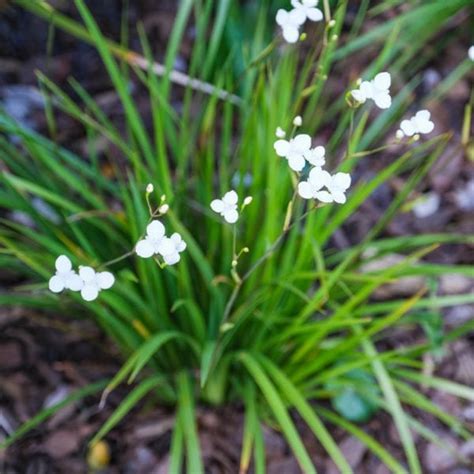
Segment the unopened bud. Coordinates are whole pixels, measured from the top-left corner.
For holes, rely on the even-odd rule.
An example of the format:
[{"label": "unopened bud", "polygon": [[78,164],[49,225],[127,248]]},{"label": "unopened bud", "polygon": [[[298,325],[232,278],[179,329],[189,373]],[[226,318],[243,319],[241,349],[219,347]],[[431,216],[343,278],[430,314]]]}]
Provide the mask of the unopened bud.
[{"label": "unopened bud", "polygon": [[293,121],[293,125],[298,127],[302,125],[302,117],[300,116],[296,116]]},{"label": "unopened bud", "polygon": [[252,196],[248,196],[244,199],[243,204],[245,206],[246,206],[250,204],[252,202],[253,198]]},{"label": "unopened bud", "polygon": [[399,129],[396,133],[396,137],[398,140],[402,140],[404,136],[404,132],[403,131]]},{"label": "unopened bud", "polygon": [[233,259],[231,264],[234,269],[238,264],[237,260]]},{"label": "unopened bud", "polygon": [[275,134],[277,138],[284,138],[286,135],[285,131],[280,127],[277,127]]},{"label": "unopened bud", "polygon": [[300,36],[299,40],[301,41],[305,41],[307,37],[307,35],[304,31]]},{"label": "unopened bud", "polygon": [[337,34],[333,34],[335,35],[332,35],[331,40],[334,41],[338,40],[339,36]]},{"label": "unopened bud", "polygon": [[154,187],[152,183],[149,183],[146,187],[146,192],[149,194],[153,192],[154,191]]},{"label": "unopened bud", "polygon": [[160,199],[161,203],[162,202],[166,201],[166,196],[167,195],[163,194]]},{"label": "unopened bud", "polygon": [[248,247],[244,247],[242,250],[242,252],[247,253],[249,252],[249,248]]},{"label": "unopened bud", "polygon": [[160,214],[165,214],[167,213],[169,209],[169,205],[168,204],[164,204],[160,206],[159,209],[158,208]]},{"label": "unopened bud", "polygon": [[336,22],[333,18],[332,20],[330,20],[328,24],[329,28],[333,28],[336,24]]},{"label": "unopened bud", "polygon": [[413,137],[413,141],[416,141],[420,140],[420,136],[419,134],[415,134]]}]

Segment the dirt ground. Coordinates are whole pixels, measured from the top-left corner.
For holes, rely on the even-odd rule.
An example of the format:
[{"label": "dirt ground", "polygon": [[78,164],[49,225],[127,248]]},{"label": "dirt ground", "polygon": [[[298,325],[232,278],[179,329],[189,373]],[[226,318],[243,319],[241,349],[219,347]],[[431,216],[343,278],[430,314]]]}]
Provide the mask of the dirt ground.
[{"label": "dirt ground", "polygon": [[[52,315],[20,308],[0,308],[0,440],[41,409],[62,400],[74,390],[89,383],[111,377],[121,365],[119,355],[90,322],[80,320],[73,314]],[[4,107],[21,122],[42,132],[46,131],[42,101],[35,78],[35,70],[40,67],[59,85],[69,91],[67,78],[72,75],[82,83],[112,119],[120,121],[120,108],[94,50],[59,31],[55,33],[51,55],[46,50],[48,29],[44,22],[0,2],[0,99]],[[442,104],[434,103],[432,109],[437,117],[437,133],[454,128],[455,134],[450,149],[439,161],[420,190],[437,194],[440,201],[439,208],[428,217],[420,218],[410,211],[402,213],[389,226],[386,236],[439,232],[474,233],[474,168],[459,146],[460,120],[471,90],[468,79],[463,79],[451,90]],[[105,408],[99,409],[99,394],[62,409],[40,428],[34,430],[0,455],[0,473],[87,473],[88,440],[107,418],[126,393],[122,387],[111,395]],[[172,409],[154,406],[146,400],[106,437],[111,456],[104,473],[164,474],[168,472],[168,453],[174,420]],[[208,473],[237,473],[238,469],[244,413],[239,405],[223,408],[199,407],[199,431]],[[440,438],[452,447],[452,452],[446,452],[433,443],[417,438],[418,449],[426,473],[470,474],[474,472],[474,440],[462,441],[432,417],[418,412],[413,415],[437,433]],[[401,183],[395,181],[382,186],[345,227],[334,236],[332,245],[341,248],[361,239],[387,207]],[[174,14],[174,1],[160,1],[159,13],[151,0],[130,2],[129,23],[142,20],[154,43],[158,58],[163,49]],[[435,362],[435,373],[474,387],[474,336],[470,335],[445,348],[443,356]],[[384,474],[389,471],[355,438],[336,430],[334,434],[355,472],[362,474]],[[281,435],[270,428],[265,428],[268,473],[289,474],[300,472]],[[428,65],[419,94],[425,94],[465,56],[467,44],[451,44],[445,61]],[[403,459],[403,452],[395,429],[388,416],[378,415],[363,428],[378,440],[399,459]],[[107,34],[115,38],[119,36],[121,4],[120,0],[105,0],[94,4],[94,15]],[[467,404],[452,396],[424,390],[445,411],[457,417],[474,430],[474,404]],[[58,141],[79,152],[86,150],[83,129],[66,116],[58,115]],[[429,257],[434,261],[453,264],[474,264],[474,249],[461,245],[444,245]],[[334,474],[338,471],[311,434],[301,425],[301,432],[320,473]],[[447,309],[443,314],[445,328],[452,328],[474,317],[474,306],[465,305]],[[474,280],[463,277],[450,277],[439,281],[440,293],[447,294],[474,291]],[[393,346],[400,340],[421,341],[425,336],[417,330],[402,334],[394,331]],[[383,298],[405,296],[403,285],[394,285]],[[0,275],[0,291],[6,291],[14,282],[11,275]],[[181,59],[184,66],[192,39],[190,33],[186,38]],[[136,98],[146,116],[145,98],[137,86]],[[373,164],[360,171],[363,178],[376,173]],[[382,159],[391,161],[398,150],[394,149]],[[132,48],[139,47],[132,35]]]}]

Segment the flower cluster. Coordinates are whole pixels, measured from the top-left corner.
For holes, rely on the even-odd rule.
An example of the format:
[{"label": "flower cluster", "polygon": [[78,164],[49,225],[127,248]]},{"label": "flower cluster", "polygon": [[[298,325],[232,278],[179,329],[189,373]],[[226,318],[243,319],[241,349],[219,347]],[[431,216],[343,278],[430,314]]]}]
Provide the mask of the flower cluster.
[{"label": "flower cluster", "polygon": [[390,87],[391,83],[391,75],[387,72],[383,72],[376,75],[372,81],[361,81],[359,88],[351,91],[351,95],[358,103],[363,104],[369,99],[373,100],[379,109],[388,109],[391,105]]},{"label": "flower cluster", "polygon": [[299,134],[290,140],[280,139],[274,143],[274,149],[278,156],[286,158],[291,169],[298,172],[302,171],[306,163],[307,162],[314,166],[323,166],[325,163],[325,149],[321,145],[311,149],[311,137],[306,134]]},{"label": "flower cluster", "polygon": [[186,244],[179,233],[174,233],[169,237],[166,236],[165,226],[158,220],[154,220],[147,226],[145,238],[141,240],[136,244],[135,251],[137,255],[143,258],[148,258],[157,255],[161,256],[167,265],[173,265],[180,261],[180,253],[186,249]]},{"label": "flower cluster", "polygon": [[283,9],[279,9],[276,16],[276,22],[282,29],[283,38],[289,43],[296,43],[300,35],[299,31],[300,27],[308,20],[313,21],[320,21],[324,18],[322,12],[317,8],[318,0],[292,0],[291,2],[293,9],[289,11]]},{"label": "flower cluster", "polygon": [[346,201],[345,193],[351,184],[351,176],[347,173],[339,172],[333,175],[331,175],[320,167],[313,167],[310,172],[307,181],[303,181],[298,184],[298,194],[304,199],[317,199],[322,202],[327,203],[335,202],[343,205]]},{"label": "flower cluster", "polygon": [[96,299],[100,291],[108,289],[112,287],[115,281],[114,276],[109,272],[96,272],[92,267],[86,266],[80,266],[78,274],[73,270],[71,261],[67,256],[61,255],[56,260],[55,265],[56,271],[49,281],[49,289],[54,293],[59,293],[65,290],[70,290],[76,292],[80,291],[82,298],[86,301],[92,301]]},{"label": "flower cluster", "polygon": [[410,119],[401,121],[400,128],[397,132],[397,138],[402,139],[404,136],[411,137],[417,134],[428,134],[432,132],[434,128],[434,123],[430,119],[430,112],[427,110],[421,110],[414,116]]}]

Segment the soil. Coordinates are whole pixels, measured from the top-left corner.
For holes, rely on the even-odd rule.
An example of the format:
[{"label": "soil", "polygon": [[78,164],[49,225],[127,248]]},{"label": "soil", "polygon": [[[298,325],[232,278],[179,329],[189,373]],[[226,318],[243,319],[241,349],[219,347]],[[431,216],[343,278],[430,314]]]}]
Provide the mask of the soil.
[{"label": "soil", "polygon": [[[120,355],[94,326],[69,314],[51,315],[18,308],[1,308],[0,313],[0,441],[41,409],[62,400],[75,389],[112,376],[120,366]],[[71,92],[66,78],[73,76],[92,94],[112,120],[121,123],[120,108],[94,49],[59,31],[55,31],[52,51],[47,51],[48,28],[43,21],[0,1],[0,95],[3,105],[25,125],[48,133],[34,71],[40,67],[59,86]],[[474,169],[459,144],[460,117],[470,93],[469,79],[463,79],[451,90],[441,104],[431,104],[437,116],[436,132],[456,129],[450,150],[440,160],[420,190],[434,192],[440,197],[440,208],[428,217],[420,218],[408,211],[396,217],[387,230],[387,237],[432,232],[474,233]],[[87,473],[88,441],[127,393],[119,388],[109,398],[104,409],[99,407],[100,393],[62,409],[38,429],[32,431],[6,451],[0,451],[0,473]],[[106,437],[110,458],[102,470],[106,473],[167,473],[169,448],[174,418],[173,411],[144,401]],[[238,473],[244,410],[238,405],[223,408],[199,407],[198,430],[208,473]],[[415,417],[436,432],[442,440],[452,446],[454,453],[447,453],[432,443],[417,438],[417,447],[426,473],[468,474],[474,472],[474,441],[463,442],[432,417],[418,412]],[[363,237],[387,207],[402,183],[395,180],[381,187],[348,224],[334,236],[332,245],[343,248]],[[174,1],[161,1],[158,8],[152,0],[131,1],[128,16],[130,25],[141,19],[152,39],[157,59],[162,56],[175,12]],[[467,385],[474,386],[474,353],[473,336],[468,336],[446,347],[443,357],[435,362],[435,373]],[[356,438],[335,430],[334,435],[356,473],[384,474],[389,472]],[[265,427],[268,473],[289,474],[300,472],[281,434],[272,429]],[[448,60],[429,64],[425,71],[421,93],[425,94],[467,54],[467,45],[459,42],[449,44]],[[394,425],[387,416],[378,415],[363,427],[399,459],[403,459],[403,452]],[[102,30],[113,38],[119,38],[122,2],[118,0],[89,2]],[[446,412],[455,416],[474,429],[474,404],[465,404],[455,397],[429,390],[423,391]],[[428,257],[433,261],[452,264],[474,264],[474,250],[464,245],[445,245]],[[59,115],[57,140],[80,152],[85,149],[85,139],[82,128],[65,116]],[[301,433],[319,471],[330,474],[339,472],[301,423]],[[444,324],[448,329],[474,318],[474,307],[467,305],[448,309],[444,313]],[[449,279],[440,282],[442,294],[474,291],[473,281],[465,278]],[[191,32],[186,36],[181,61],[184,66],[192,37]],[[403,295],[403,287],[395,285],[383,298]],[[0,290],[7,290],[11,280],[10,275],[0,275]],[[377,171],[371,164],[360,170],[361,177],[369,177]],[[423,333],[402,334],[414,342],[424,339]],[[136,87],[136,102],[146,104],[141,89]],[[136,38],[132,34],[130,47],[139,50]],[[356,63],[364,60],[363,56],[350,59]],[[393,333],[394,346],[401,335]],[[73,8],[68,6],[70,15],[75,15]],[[394,157],[388,154],[383,159],[389,160]]]}]

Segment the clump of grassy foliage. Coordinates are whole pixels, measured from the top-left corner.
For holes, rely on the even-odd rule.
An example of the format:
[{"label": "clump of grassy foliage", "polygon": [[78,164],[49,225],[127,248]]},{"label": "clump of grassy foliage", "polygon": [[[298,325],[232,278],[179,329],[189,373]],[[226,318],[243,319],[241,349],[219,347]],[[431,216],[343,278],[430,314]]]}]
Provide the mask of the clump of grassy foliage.
[{"label": "clump of grassy foliage", "polygon": [[[126,361],[113,380],[83,388],[62,403],[39,414],[4,443],[6,447],[69,401],[104,389],[103,398],[122,382],[132,383],[134,387],[91,442],[98,442],[148,393],[158,402],[176,406],[176,422],[172,439],[170,472],[179,472],[185,459],[194,472],[203,472],[195,412],[196,401],[217,404],[239,401],[244,405],[246,420],[242,443],[241,470],[245,473],[253,459],[255,472],[265,472],[265,452],[261,423],[271,421],[281,430],[304,472],[315,472],[314,465],[290,415],[297,412],[343,473],[352,471],[330,433],[329,426],[339,426],[358,438],[394,472],[406,472],[405,463],[356,425],[380,409],[393,416],[411,473],[422,472],[412,436],[413,431],[433,441],[435,434],[419,423],[406,406],[426,410],[464,437],[470,435],[455,418],[443,412],[415,387],[424,384],[474,401],[473,389],[420,372],[422,355],[433,347],[427,344],[390,349],[384,343],[391,329],[415,321],[406,316],[474,300],[473,294],[444,297],[422,291],[403,301],[372,302],[370,297],[377,288],[402,276],[421,275],[430,280],[444,273],[473,274],[469,267],[428,264],[422,259],[440,243],[473,241],[469,236],[443,234],[384,239],[383,231],[449,143],[450,134],[440,135],[416,146],[408,146],[369,182],[356,182],[343,206],[327,205],[307,214],[303,201],[294,201],[292,226],[285,226],[294,185],[286,165],[272,150],[277,125],[289,128],[295,114],[302,115],[305,128],[314,136],[329,123],[336,125],[327,146],[330,167],[351,173],[362,160],[377,160],[371,149],[380,145],[386,131],[404,115],[421,67],[431,57],[424,47],[451,16],[468,7],[469,0],[423,2],[363,35],[358,31],[367,13],[376,17],[394,2],[383,2],[369,10],[370,2],[362,1],[348,42],[338,44],[348,1],[324,2],[326,21],[308,48],[279,47],[279,40],[268,41],[274,13],[264,1],[246,11],[230,2],[182,0],[168,46],[163,68],[153,66],[152,50],[141,27],[142,57],[104,38],[83,0],[74,0],[84,23],[79,25],[44,2],[15,2],[97,48],[123,106],[127,134],[121,133],[87,92],[73,79],[71,85],[80,101],[71,99],[43,74],[37,75],[48,100],[46,111],[52,133],[55,129],[53,104],[83,123],[91,147],[85,159],[58,145],[52,139],[20,126],[4,114],[0,115],[2,170],[0,181],[0,205],[3,211],[20,211],[33,219],[34,227],[2,217],[0,263],[35,282],[0,296],[0,303],[29,305],[68,315],[74,308],[95,321],[120,348]],[[159,205],[163,193],[170,208],[163,222],[182,235],[189,248],[178,265],[162,269],[154,262],[131,255],[108,266],[116,277],[116,284],[93,303],[85,303],[77,294],[53,295],[45,289],[57,256],[65,253],[76,263],[96,267],[132,250],[151,218],[144,192],[149,182],[156,188],[149,198],[152,207]],[[368,77],[388,67],[399,91],[390,110],[371,116],[367,107],[354,111],[325,87],[333,65],[374,42],[381,51],[363,74]],[[362,242],[343,250],[331,249],[330,239],[378,187],[397,176],[404,176],[404,186]],[[208,209],[211,200],[229,190],[233,181],[240,196],[251,195],[254,200],[238,221],[237,246],[250,248],[239,259],[236,278],[232,278],[233,230]],[[207,84],[192,82],[171,72],[187,24],[193,13],[197,35],[188,70]],[[370,247],[373,260],[393,251],[407,255],[401,263],[377,272],[361,273],[364,251]],[[148,91],[152,114],[151,130],[146,128],[128,84],[131,75]],[[122,152],[123,163],[98,155],[95,145],[102,136]],[[431,95],[437,98],[471,67],[466,59]],[[185,83],[182,110],[178,113],[171,104],[171,89],[174,81]],[[236,31],[245,31],[247,14],[253,17],[251,40],[245,43]],[[40,212],[32,202],[34,196],[46,202],[56,217]],[[468,324],[443,338],[447,342],[470,330]],[[112,177],[100,172],[103,159],[115,170]]]}]

